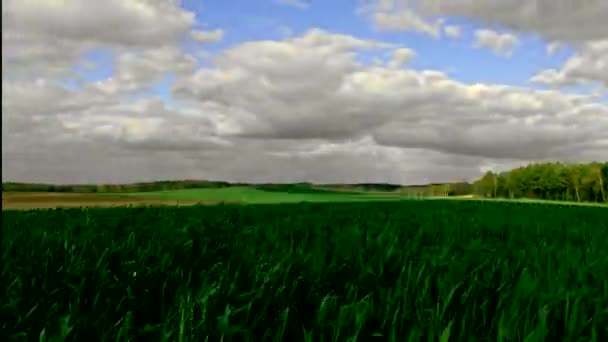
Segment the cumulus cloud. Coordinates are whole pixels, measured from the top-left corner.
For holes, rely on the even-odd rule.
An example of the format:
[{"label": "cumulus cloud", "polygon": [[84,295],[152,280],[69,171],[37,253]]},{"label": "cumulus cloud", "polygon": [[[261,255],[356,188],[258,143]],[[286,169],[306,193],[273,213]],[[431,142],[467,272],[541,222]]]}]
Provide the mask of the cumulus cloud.
[{"label": "cumulus cloud", "polygon": [[598,82],[608,88],[608,38],[607,40],[595,41],[585,43],[581,49],[573,56],[557,69],[550,69],[544,70],[535,75],[531,78],[531,82],[551,86],[587,85]]},{"label": "cumulus cloud", "polygon": [[[177,44],[183,38],[196,39],[191,15],[171,0],[108,1],[98,19],[89,19],[99,5],[89,1],[39,1],[42,7],[26,6],[24,1],[3,2],[3,46],[5,60],[2,107],[3,180],[73,183],[86,182],[122,182],[187,178],[220,179],[234,181],[283,182],[303,181],[420,183],[478,177],[482,165],[506,168],[534,160],[557,159],[594,160],[605,156],[608,128],[606,104],[596,102],[592,96],[569,95],[556,90],[538,90],[494,84],[469,84],[454,80],[441,71],[412,69],[408,64],[416,54],[413,48],[314,29],[298,36],[284,39],[242,42],[211,56],[203,68]],[[113,61],[112,77],[71,87],[64,81],[91,48],[110,50]],[[175,75],[171,103],[154,96],[147,91],[167,75]],[[392,56],[390,61],[369,65],[360,58],[375,53]],[[108,27],[129,27],[124,30],[104,30]],[[51,6],[69,6],[59,11]]]},{"label": "cumulus cloud", "polygon": [[477,47],[487,48],[493,51],[495,54],[508,57],[511,56],[514,50],[519,42],[518,38],[514,35],[507,33],[502,34],[492,30],[484,29],[475,31],[475,36],[476,40],[475,45]]},{"label": "cumulus cloud", "polygon": [[399,68],[405,65],[410,62],[415,55],[415,53],[413,50],[405,48],[398,48],[393,51],[393,58],[389,61],[388,66],[390,68]]},{"label": "cumulus cloud", "polygon": [[551,56],[555,54],[562,46],[561,47],[561,43],[557,42],[552,42],[546,45],[546,51],[549,56]]},{"label": "cumulus cloud", "polygon": [[488,24],[504,26],[521,33],[530,33],[537,34],[549,40],[561,41],[575,44],[592,40],[605,39],[608,33],[608,23],[605,19],[608,15],[608,2],[601,0],[590,0],[586,1],[574,0],[545,0],[539,1],[517,0],[418,0],[416,4],[419,11],[427,15],[457,16],[470,18]]},{"label": "cumulus cloud", "polygon": [[110,78],[90,85],[89,86],[106,93],[113,94],[143,91],[150,87],[157,82],[161,81],[163,76],[167,74],[178,74],[190,73],[194,71],[197,65],[196,59],[193,55],[183,53],[179,48],[168,46],[165,46],[154,49],[149,49],[140,51],[126,50],[117,55],[114,69],[115,69],[114,75]]},{"label": "cumulus cloud", "polygon": [[[576,0],[549,0],[543,1],[505,0],[419,0],[415,2],[386,0],[365,0],[368,8],[382,7],[387,4],[393,6],[394,2],[401,3],[404,7],[416,9],[417,13],[429,16],[455,16],[467,18],[481,24],[503,27],[509,29],[515,34],[530,34],[537,35],[550,42],[547,46],[547,53],[552,56],[561,46],[571,46],[577,53],[559,68],[544,70],[532,77],[531,82],[553,86],[589,84],[595,82],[606,84],[605,58],[607,54],[603,49],[603,42],[608,40],[608,23],[605,19],[608,15],[608,2],[603,0],[580,1]],[[512,43],[518,39],[513,35],[499,36],[487,32],[477,36],[478,44],[480,39],[486,42],[479,45],[487,46],[496,51],[508,51]]]},{"label": "cumulus cloud", "polygon": [[89,41],[96,44],[114,44],[124,46],[153,46],[159,44],[173,42],[190,29],[194,22],[194,14],[182,10],[174,0],[134,0],[130,1],[110,0],[101,2],[82,0],[63,1],[59,0],[8,0],[3,2],[3,27],[16,30],[23,35],[38,35],[42,33],[50,38],[54,37],[71,41]]},{"label": "cumulus cloud", "polygon": [[[200,70],[193,76],[180,79],[174,88],[176,96],[194,103],[215,102],[225,114],[226,126],[232,129],[224,135],[262,139],[322,139],[340,142],[367,135],[380,145],[429,150],[485,158],[526,159],[561,158],[560,150],[571,144],[595,141],[606,137],[608,110],[605,105],[596,104],[591,96],[569,95],[554,91],[537,91],[531,89],[489,84],[467,84],[452,80],[446,74],[431,70],[396,69],[390,62],[386,67],[357,64],[354,53],[355,47],[372,46],[373,42],[354,40],[320,31],[315,32],[296,39],[279,42],[250,42],[226,51],[215,58],[215,67]],[[408,50],[395,49],[395,56],[409,56]],[[330,63],[324,52],[334,56]],[[256,63],[248,62],[254,53]],[[339,43],[348,40],[351,44]]]},{"label": "cumulus cloud", "polygon": [[434,37],[439,37],[441,33],[441,22],[437,21],[433,23],[429,23],[411,11],[404,10],[397,13],[389,13],[379,12],[375,14],[373,18],[376,29],[383,30],[412,31],[428,34]]},{"label": "cumulus cloud", "polygon": [[460,38],[461,34],[461,30],[459,26],[451,25],[449,25],[444,27],[444,31],[446,36],[450,38],[455,39]]},{"label": "cumulus cloud", "polygon": [[204,43],[211,42],[217,42],[221,40],[224,36],[224,31],[221,29],[217,29],[208,31],[197,30],[193,30],[191,33],[192,38],[196,41]]},{"label": "cumulus cloud", "polygon": [[[104,1],[103,6],[96,2],[86,1],[29,0],[19,1],[3,1],[3,80],[2,119],[3,161],[7,177],[23,175],[34,165],[40,165],[40,175],[53,172],[52,162],[47,164],[35,162],[35,157],[42,161],[51,158],[73,158],[72,162],[54,164],[59,168],[63,166],[66,177],[77,175],[79,170],[71,164],[85,159],[93,169],[87,171],[92,175],[98,175],[92,156],[97,156],[99,162],[108,166],[103,172],[115,167],[107,153],[115,153],[117,159],[131,149],[143,149],[156,143],[159,151],[196,144],[203,146],[221,145],[225,142],[213,138],[213,126],[201,119],[183,119],[184,110],[169,110],[158,100],[148,97],[145,101],[133,102],[129,95],[145,92],[166,75],[179,75],[193,71],[197,63],[193,56],[183,52],[177,44],[192,31],[195,15],[182,9],[176,0],[159,0]],[[75,88],[65,86],[65,81],[75,78],[75,66],[79,64],[88,65],[83,55],[93,49],[109,51],[114,58],[114,72],[110,78],[91,83],[82,82]],[[90,148],[99,144],[106,147],[85,152],[85,147]],[[83,152],[79,155],[61,154],[67,150]],[[222,33],[217,30],[207,35],[213,39]],[[201,31],[193,31],[194,38],[201,38]],[[77,144],[79,149],[67,148]],[[193,133],[194,126],[199,136]]]},{"label": "cumulus cloud", "polygon": [[7,117],[18,116],[45,116],[54,114],[60,112],[77,111],[92,105],[102,104],[106,102],[106,99],[91,93],[84,93],[68,89],[48,80],[40,79],[33,82],[21,81],[11,81],[3,80],[2,88],[3,92],[3,99],[2,104],[3,114],[7,114]]},{"label": "cumulus cloud", "polygon": [[92,49],[134,47],[147,48],[174,43],[189,31],[194,22],[194,14],[179,9],[174,1],[168,0],[149,1],[145,0],[124,1],[112,0],[101,2],[81,0],[68,1],[52,0],[3,0],[2,13],[2,39],[5,68],[12,77],[48,76],[53,77],[64,77],[72,72],[71,67],[81,59],[85,51]]},{"label": "cumulus cloud", "polygon": [[411,8],[407,6],[403,6],[400,2],[396,2],[392,0],[383,0],[376,3],[372,2],[359,8],[360,13],[370,16],[373,24],[376,29],[382,31],[411,31],[429,35],[436,38],[441,36],[441,31],[443,22],[442,18],[433,20],[422,16]]},{"label": "cumulus cloud", "polygon": [[[334,112],[334,107],[342,106],[349,96],[344,79],[355,74],[361,66],[355,59],[355,50],[381,48],[389,46],[378,42],[358,39],[349,36],[329,33],[316,29],[302,36],[282,42],[274,41],[248,42],[224,52],[215,58],[216,68],[202,69],[192,76],[176,81],[174,93],[176,98],[199,99],[212,99],[227,111],[226,120],[231,121],[230,127],[248,136],[293,138],[304,137],[334,137],[349,134],[354,127],[357,131],[380,120],[365,114],[368,109],[348,105]],[[323,118],[328,124],[318,126],[315,121]],[[354,120],[344,120],[351,116]]]},{"label": "cumulus cloud", "polygon": [[208,41],[221,38],[222,30],[205,32],[193,30],[194,14],[181,8],[177,0],[110,0],[101,2],[82,0],[9,0],[3,1],[2,12],[2,41],[6,74],[13,78],[60,78],[73,77],[73,66],[81,61],[86,51],[106,49],[118,54],[123,54],[128,51],[138,51],[151,50],[145,54],[153,54],[156,49],[166,50],[170,47],[176,47],[180,40],[191,34],[193,38],[199,40],[205,37]]}]

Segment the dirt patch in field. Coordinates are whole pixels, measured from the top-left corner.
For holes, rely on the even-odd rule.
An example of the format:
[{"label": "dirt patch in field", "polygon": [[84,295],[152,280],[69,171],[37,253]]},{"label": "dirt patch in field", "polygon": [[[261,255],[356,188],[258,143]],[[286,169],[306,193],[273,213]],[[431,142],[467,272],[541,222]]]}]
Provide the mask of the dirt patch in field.
[{"label": "dirt patch in field", "polygon": [[43,208],[94,207],[110,207],[162,205],[175,206],[202,204],[207,205],[218,204],[218,201],[200,200],[182,200],[141,197],[116,195],[107,195],[68,193],[25,192],[2,192],[2,210],[23,210]]}]

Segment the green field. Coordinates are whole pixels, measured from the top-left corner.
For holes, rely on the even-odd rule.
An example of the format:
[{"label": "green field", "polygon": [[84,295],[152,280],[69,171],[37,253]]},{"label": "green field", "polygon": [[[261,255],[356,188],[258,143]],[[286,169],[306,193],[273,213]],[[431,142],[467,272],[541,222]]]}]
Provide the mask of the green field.
[{"label": "green field", "polygon": [[87,207],[100,207],[166,205],[188,205],[199,204],[212,205],[220,203],[245,204],[271,204],[307,202],[312,203],[365,202],[410,201],[415,199],[430,200],[447,200],[488,201],[538,203],[565,206],[601,206],[606,207],[607,203],[553,201],[536,199],[520,199],[480,198],[473,195],[441,197],[437,196],[403,193],[399,191],[372,191],[352,189],[339,189],[328,187],[289,184],[285,185],[239,186],[212,188],[180,189],[157,191],[133,192],[80,193],[76,192],[33,192],[23,191],[3,192],[2,200],[3,210],[26,210],[48,208]]},{"label": "green field", "polygon": [[307,193],[272,191],[266,191],[250,187],[225,187],[227,188],[207,189],[192,189],[161,191],[128,193],[125,195],[140,197],[145,197],[177,200],[182,199],[208,200],[215,201],[238,202],[253,204],[270,204],[308,202],[342,202],[365,201],[384,201],[399,200],[400,198],[392,194],[381,195],[379,194],[370,194],[363,192],[358,193],[352,192],[332,192],[330,191],[314,193]]},{"label": "green field", "polygon": [[[389,201],[409,201],[417,198],[414,196],[410,196],[396,192],[338,191],[324,190],[320,189],[316,192],[290,192],[261,190],[253,187],[227,187],[225,188],[191,189],[145,192],[122,193],[123,196],[143,197],[168,200],[198,200],[219,201],[248,204],[278,204],[282,203],[319,202],[325,203],[332,202],[366,202]],[[476,198],[464,196],[443,197],[439,196],[419,197],[425,200],[456,200],[479,201],[512,202],[534,203],[551,205],[570,206],[593,206],[608,207],[606,203],[563,201],[557,201],[521,198],[517,199],[502,199]],[[98,195],[107,196],[117,195],[112,193]]]},{"label": "green field", "polygon": [[189,207],[42,210],[2,212],[2,332],[6,341],[364,341],[373,336],[380,341],[606,341],[608,332],[608,209],[595,207],[564,207],[513,202],[432,200],[426,201],[197,206]]},{"label": "green field", "polygon": [[[431,197],[425,197],[421,199],[426,200],[448,200],[471,201],[478,201],[500,202],[507,203],[523,203],[545,205],[553,205],[569,207],[570,206],[584,206],[599,207],[608,208],[608,203],[588,202],[565,201],[557,200],[547,200],[537,199],[519,198],[515,199],[501,198],[479,198],[463,196],[444,197],[438,196]],[[407,200],[411,199],[406,197],[401,199]]]}]

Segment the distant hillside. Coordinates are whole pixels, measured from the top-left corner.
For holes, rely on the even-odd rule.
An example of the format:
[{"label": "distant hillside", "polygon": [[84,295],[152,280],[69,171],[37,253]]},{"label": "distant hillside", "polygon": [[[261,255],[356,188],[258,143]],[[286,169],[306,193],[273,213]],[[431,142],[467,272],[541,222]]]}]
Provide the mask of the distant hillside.
[{"label": "distant hillside", "polygon": [[318,185],[324,187],[340,189],[349,190],[365,191],[384,192],[390,192],[397,191],[403,188],[404,185],[393,184],[381,183],[359,183],[355,184],[332,184]]},{"label": "distant hillside", "polygon": [[350,184],[318,184],[304,183],[282,184],[260,184],[232,183],[220,181],[189,180],[144,182],[129,184],[73,185],[62,185],[6,182],[2,184],[2,191],[53,192],[105,193],[140,192],[161,191],[199,188],[220,188],[236,186],[250,186],[264,191],[298,193],[348,192],[352,193],[369,192],[388,192],[409,196],[455,196],[472,195],[489,198],[522,198],[575,201],[608,202],[608,162],[596,162],[584,164],[545,163],[532,164],[509,171],[500,173],[487,172],[484,176],[472,183],[463,181],[459,182],[418,185],[405,185],[374,183]]},{"label": "distant hillside", "polygon": [[297,194],[334,193],[338,192],[342,193],[346,193],[356,195],[360,194],[361,192],[345,190],[329,186],[320,186],[308,183],[297,183],[295,184],[270,184],[250,185],[254,187],[259,190],[270,192],[297,193]]},{"label": "distant hillside", "polygon": [[321,184],[303,183],[281,184],[263,183],[265,184],[233,183],[218,181],[188,180],[175,181],[142,182],[129,184],[94,184],[84,185],[27,183],[7,182],[2,184],[2,191],[25,192],[66,192],[89,193],[110,193],[143,192],[161,191],[200,188],[216,188],[249,186],[263,191],[297,193],[324,193],[340,191],[355,194],[363,192],[377,192],[414,193],[422,195],[448,195],[450,184],[453,189],[459,188],[454,184],[464,184],[470,188],[463,193],[468,195],[472,190],[472,185],[465,183],[420,185],[408,186],[393,184],[371,183],[349,184]]},{"label": "distant hillside", "polygon": [[27,183],[11,182],[3,182],[1,191],[54,192],[67,192],[90,193],[112,193],[135,192],[144,192],[199,188],[220,188],[232,186],[242,186],[245,184],[240,184],[218,181],[190,180],[182,180],[178,181],[166,181],[142,182],[127,184],[90,184],[86,185],[54,184]]}]

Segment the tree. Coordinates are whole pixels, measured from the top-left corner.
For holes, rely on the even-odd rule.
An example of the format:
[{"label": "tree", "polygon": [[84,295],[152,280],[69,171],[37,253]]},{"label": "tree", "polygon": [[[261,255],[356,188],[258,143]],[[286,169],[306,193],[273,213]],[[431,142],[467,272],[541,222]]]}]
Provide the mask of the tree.
[{"label": "tree", "polygon": [[600,173],[599,177],[601,184],[602,189],[603,199],[604,202],[608,202],[608,162],[604,162],[600,167]]},{"label": "tree", "polygon": [[570,169],[568,173],[568,183],[570,187],[574,189],[576,197],[576,199],[579,203],[581,201],[580,194],[580,183],[581,171],[579,165],[575,165],[570,168]]},{"label": "tree", "polygon": [[475,194],[485,197],[501,197],[518,198],[525,197],[555,200],[597,201],[608,202],[608,162],[584,164],[542,163],[529,165],[498,174],[488,171],[479,179],[473,183]]},{"label": "tree", "polygon": [[482,178],[475,183],[476,193],[484,197],[495,197],[497,184],[497,180],[495,174],[491,171],[487,171]]},{"label": "tree", "polygon": [[465,180],[462,180],[458,182],[451,185],[449,195],[452,196],[460,196],[472,194],[474,191],[473,186]]}]

